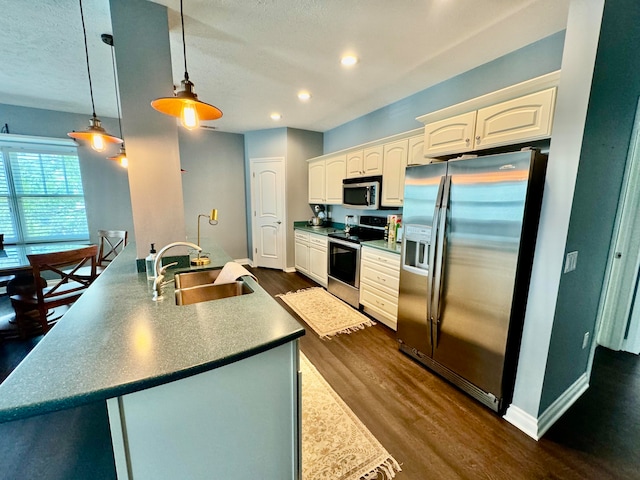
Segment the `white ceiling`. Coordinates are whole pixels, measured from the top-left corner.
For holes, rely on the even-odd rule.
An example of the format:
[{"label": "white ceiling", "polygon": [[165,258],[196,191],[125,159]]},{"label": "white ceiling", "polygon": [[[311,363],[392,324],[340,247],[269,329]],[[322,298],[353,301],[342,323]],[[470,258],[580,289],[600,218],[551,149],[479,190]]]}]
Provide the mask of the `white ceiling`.
[{"label": "white ceiling", "polygon": [[[207,123],[222,131],[241,132],[284,126],[320,131],[327,130],[566,28],[569,0],[184,0],[188,71],[199,98],[220,108],[224,113],[222,119]],[[91,107],[78,0],[0,0],[0,103],[90,114]],[[111,33],[109,0],[83,0],[96,111],[99,117],[117,117],[110,47],[100,41],[100,33]],[[184,74],[178,0],[154,0],[168,7],[174,80],[178,85]],[[351,70],[340,66],[339,57],[350,51],[361,59]],[[304,104],[295,97],[300,89],[311,91],[312,99]],[[283,115],[278,123],[268,117],[276,110]],[[0,124],[11,122],[0,113]]]}]

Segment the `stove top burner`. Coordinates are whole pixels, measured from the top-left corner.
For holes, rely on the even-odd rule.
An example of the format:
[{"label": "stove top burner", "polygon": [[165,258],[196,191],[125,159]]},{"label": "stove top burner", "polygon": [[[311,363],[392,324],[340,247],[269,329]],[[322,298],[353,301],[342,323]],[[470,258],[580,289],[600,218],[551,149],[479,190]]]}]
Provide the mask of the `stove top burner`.
[{"label": "stove top burner", "polygon": [[331,233],[327,236],[334,238],[340,239],[354,243],[360,243],[364,241],[379,240],[384,238],[384,231],[382,230],[373,229],[362,227],[352,227],[348,233],[344,232],[339,232]]}]

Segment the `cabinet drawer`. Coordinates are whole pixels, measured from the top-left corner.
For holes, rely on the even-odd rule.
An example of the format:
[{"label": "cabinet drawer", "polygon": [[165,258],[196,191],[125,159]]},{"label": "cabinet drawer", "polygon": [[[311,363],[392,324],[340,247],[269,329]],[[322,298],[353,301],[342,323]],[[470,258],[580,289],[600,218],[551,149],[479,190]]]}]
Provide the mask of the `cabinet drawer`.
[{"label": "cabinet drawer", "polygon": [[389,293],[394,292],[396,297],[399,287],[399,276],[397,272],[390,268],[372,264],[368,262],[363,262],[361,266],[361,281],[383,288],[388,289]]},{"label": "cabinet drawer", "polygon": [[365,283],[361,283],[360,290],[360,302],[362,305],[376,309],[395,319],[397,318],[397,298],[396,300],[390,295],[372,286]]},{"label": "cabinet drawer", "polygon": [[399,276],[400,262],[400,255],[371,248],[363,247],[361,251],[363,261],[371,262],[391,268],[396,270]]},{"label": "cabinet drawer", "polygon": [[300,242],[309,243],[310,233],[299,230],[295,230],[295,240]]},{"label": "cabinet drawer", "polygon": [[326,249],[328,244],[328,240],[327,237],[319,235],[311,234],[308,237],[310,245],[312,245],[318,247],[322,249]]}]

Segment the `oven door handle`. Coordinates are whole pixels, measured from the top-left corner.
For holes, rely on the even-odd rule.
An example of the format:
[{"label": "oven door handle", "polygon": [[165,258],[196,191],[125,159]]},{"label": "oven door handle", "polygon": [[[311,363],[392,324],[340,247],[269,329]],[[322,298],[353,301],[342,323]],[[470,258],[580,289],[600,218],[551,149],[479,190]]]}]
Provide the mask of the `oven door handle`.
[{"label": "oven door handle", "polygon": [[336,244],[353,249],[354,250],[360,250],[361,246],[359,243],[350,242],[330,237],[329,236],[329,240],[328,240],[330,244],[332,243]]}]

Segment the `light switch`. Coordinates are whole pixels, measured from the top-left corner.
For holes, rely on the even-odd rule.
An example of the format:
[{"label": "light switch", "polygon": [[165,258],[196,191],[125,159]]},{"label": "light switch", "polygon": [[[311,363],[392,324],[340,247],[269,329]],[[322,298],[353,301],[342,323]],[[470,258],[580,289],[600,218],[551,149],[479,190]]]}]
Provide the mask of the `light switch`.
[{"label": "light switch", "polygon": [[575,251],[567,253],[566,258],[564,270],[564,274],[572,271],[575,270],[577,265],[578,251]]}]

